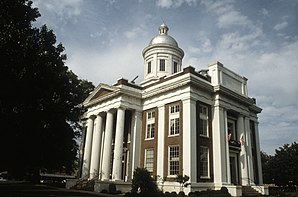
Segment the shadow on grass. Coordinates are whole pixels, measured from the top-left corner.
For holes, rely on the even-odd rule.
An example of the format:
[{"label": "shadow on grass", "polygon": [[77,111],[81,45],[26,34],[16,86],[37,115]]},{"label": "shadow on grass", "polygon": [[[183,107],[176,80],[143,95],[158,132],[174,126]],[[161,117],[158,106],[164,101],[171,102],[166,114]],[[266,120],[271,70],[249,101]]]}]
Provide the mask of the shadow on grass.
[{"label": "shadow on grass", "polygon": [[88,192],[76,191],[59,188],[54,187],[45,185],[38,184],[38,185],[33,184],[24,182],[0,182],[0,196],[3,197],[68,197],[66,196],[73,197],[82,197],[87,196],[89,197],[102,196],[102,195],[94,193]]}]

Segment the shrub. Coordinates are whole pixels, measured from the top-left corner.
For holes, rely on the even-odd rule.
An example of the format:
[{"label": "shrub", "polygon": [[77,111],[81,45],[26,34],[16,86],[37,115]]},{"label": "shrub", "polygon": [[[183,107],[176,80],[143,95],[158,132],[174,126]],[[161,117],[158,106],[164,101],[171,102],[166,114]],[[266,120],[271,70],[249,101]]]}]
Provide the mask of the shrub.
[{"label": "shrub", "polygon": [[116,194],[116,185],[114,183],[110,183],[109,186],[109,194]]},{"label": "shrub", "polygon": [[144,168],[137,168],[136,170],[135,168],[134,175],[132,181],[132,193],[139,193],[144,194],[151,193],[156,193],[158,190],[156,183],[153,180],[149,172]]}]

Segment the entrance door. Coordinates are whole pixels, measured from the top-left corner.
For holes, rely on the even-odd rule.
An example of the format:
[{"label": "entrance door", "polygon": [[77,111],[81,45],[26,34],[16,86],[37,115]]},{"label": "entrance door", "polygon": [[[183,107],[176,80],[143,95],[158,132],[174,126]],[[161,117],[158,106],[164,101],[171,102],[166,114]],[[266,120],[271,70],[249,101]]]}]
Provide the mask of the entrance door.
[{"label": "entrance door", "polygon": [[235,155],[236,156],[231,156],[230,159],[230,166],[231,180],[231,184],[238,185],[239,185],[239,181],[237,180],[239,180],[238,176],[239,178],[238,173],[237,156]]}]

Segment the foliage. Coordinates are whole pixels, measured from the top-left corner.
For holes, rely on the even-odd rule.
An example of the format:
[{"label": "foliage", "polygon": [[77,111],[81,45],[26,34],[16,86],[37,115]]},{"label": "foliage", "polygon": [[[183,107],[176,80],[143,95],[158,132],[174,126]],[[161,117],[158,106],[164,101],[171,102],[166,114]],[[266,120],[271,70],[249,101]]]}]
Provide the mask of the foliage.
[{"label": "foliage", "polygon": [[78,79],[78,77],[65,66],[66,55],[63,54],[64,48],[62,44],[56,44],[56,37],[52,30],[49,30],[46,25],[39,28],[32,27],[32,24],[40,15],[37,8],[32,8],[32,2],[27,0],[2,0],[0,3],[0,56],[1,60],[0,75],[0,88],[2,93],[0,95],[0,121],[1,127],[0,136],[1,140],[0,149],[0,154],[2,157],[0,164],[0,170],[8,170],[11,176],[15,178],[23,178],[25,174],[30,175],[39,174],[39,170],[67,172],[69,173],[74,169],[77,152],[76,138],[79,134],[78,131],[80,128],[79,119],[83,112],[82,101],[94,87],[90,82]]},{"label": "foliage", "polygon": [[261,157],[261,161],[263,174],[263,182],[266,183],[272,183],[272,179],[271,174],[272,176],[271,172],[272,174],[270,167],[270,166],[272,162],[273,156],[269,155],[262,151],[260,153]]},{"label": "foliage", "polygon": [[184,176],[180,175],[177,175],[176,179],[176,183],[177,181],[180,185],[182,190],[183,190],[183,188],[188,186],[189,185],[191,184],[186,182],[190,181],[189,180],[189,176],[185,175]]},{"label": "foliage", "polygon": [[264,179],[264,183],[274,183],[277,185],[281,186],[285,186],[289,184],[297,185],[298,183],[298,144],[295,142],[290,145],[291,144],[286,144],[281,147],[280,148],[275,150],[275,155],[273,156],[269,156],[265,154],[261,154],[262,162],[263,166]]},{"label": "foliage", "polygon": [[139,168],[135,169],[132,181],[132,193],[138,193],[143,194],[154,193],[158,192],[158,189],[156,184],[148,171],[144,168]]}]

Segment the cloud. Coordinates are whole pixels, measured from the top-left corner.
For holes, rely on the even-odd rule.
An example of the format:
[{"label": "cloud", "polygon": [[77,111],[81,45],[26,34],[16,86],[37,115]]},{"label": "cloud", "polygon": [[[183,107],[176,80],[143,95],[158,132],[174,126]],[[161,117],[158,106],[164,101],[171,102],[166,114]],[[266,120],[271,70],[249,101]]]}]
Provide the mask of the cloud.
[{"label": "cloud", "polygon": [[267,9],[263,8],[262,7],[261,13],[263,16],[268,17],[269,15],[269,11]]},{"label": "cloud", "polygon": [[279,31],[283,29],[288,26],[288,23],[287,22],[283,22],[278,24],[277,23],[274,27],[274,30]]},{"label": "cloud", "polygon": [[54,28],[58,28],[60,24],[74,23],[78,22],[77,21],[77,17],[81,14],[81,10],[83,2],[83,0],[56,0],[46,1],[38,0],[34,0],[33,3],[33,7],[38,7],[44,21],[43,22],[54,27]]},{"label": "cloud", "polygon": [[198,0],[157,0],[156,3],[157,6],[163,8],[175,8],[179,7],[183,4],[186,3],[188,5],[195,5],[197,1]]},{"label": "cloud", "polygon": [[129,44],[122,46],[123,43],[119,43],[119,45],[108,48],[104,51],[92,50],[87,51],[79,47],[72,48],[72,54],[68,57],[67,64],[71,70],[72,70],[76,73],[78,73],[80,78],[87,79],[97,85],[100,83],[104,83],[111,84],[115,83],[118,79],[122,77],[130,80],[139,74],[139,80],[143,78],[143,63],[142,56],[138,55],[142,49],[143,46],[133,45],[135,44]]}]

